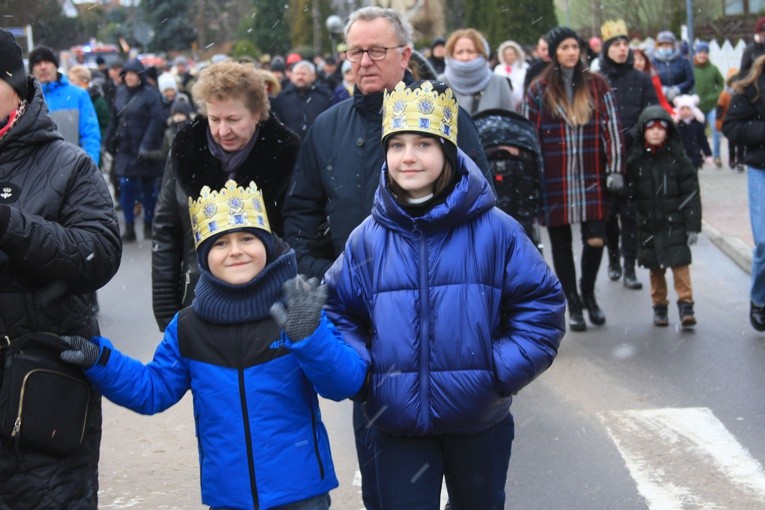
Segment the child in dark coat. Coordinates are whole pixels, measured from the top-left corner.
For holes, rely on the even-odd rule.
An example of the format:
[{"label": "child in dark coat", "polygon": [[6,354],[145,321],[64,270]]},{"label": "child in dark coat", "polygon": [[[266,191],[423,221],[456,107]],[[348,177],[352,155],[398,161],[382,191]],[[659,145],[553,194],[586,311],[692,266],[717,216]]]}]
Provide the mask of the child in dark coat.
[{"label": "child in dark coat", "polygon": [[690,275],[691,252],[690,246],[694,244],[701,229],[701,204],[696,170],[685,153],[677,127],[672,123],[669,114],[660,106],[652,106],[645,109],[639,119],[637,137],[630,151],[627,162],[628,181],[636,204],[638,229],[638,264],[650,270],[651,297],[653,302],[653,321],[655,326],[668,326],[667,286],[665,276],[666,268],[672,268],[675,289],[678,296],[678,307],[682,327],[689,327],[696,324],[693,307],[694,303]]},{"label": "child in dark coat", "polygon": [[705,116],[697,106],[699,102],[699,97],[695,95],[682,95],[674,98],[675,111],[675,115],[674,119],[686,153],[696,169],[701,169],[705,161],[712,162],[712,152],[705,131]]}]

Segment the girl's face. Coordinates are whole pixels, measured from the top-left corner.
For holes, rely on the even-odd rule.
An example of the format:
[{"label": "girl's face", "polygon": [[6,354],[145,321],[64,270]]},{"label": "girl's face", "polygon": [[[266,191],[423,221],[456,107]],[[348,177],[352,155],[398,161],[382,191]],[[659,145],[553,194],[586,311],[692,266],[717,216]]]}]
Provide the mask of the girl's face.
[{"label": "girl's face", "polygon": [[422,198],[434,193],[434,184],[444,169],[445,159],[439,140],[432,137],[414,133],[400,133],[392,136],[388,142],[387,155],[388,171],[391,179],[403,189],[407,197],[413,199]]},{"label": "girl's face", "polygon": [[456,42],[453,49],[453,58],[458,61],[467,62],[477,58],[479,54],[472,40],[467,37],[461,37]]},{"label": "girl's face", "polygon": [[556,61],[564,68],[574,68],[578,63],[580,56],[580,49],[577,40],[573,38],[567,38],[560,43],[556,50]]},{"label": "girl's face", "polygon": [[633,67],[637,70],[641,72],[644,72],[646,63],[641,53],[635,52],[633,55],[634,60]]},{"label": "girl's face", "polygon": [[223,234],[214,241],[207,258],[210,271],[213,275],[223,281],[232,285],[241,285],[249,282],[262,271],[266,264],[267,255],[265,246],[259,238],[247,230]]}]

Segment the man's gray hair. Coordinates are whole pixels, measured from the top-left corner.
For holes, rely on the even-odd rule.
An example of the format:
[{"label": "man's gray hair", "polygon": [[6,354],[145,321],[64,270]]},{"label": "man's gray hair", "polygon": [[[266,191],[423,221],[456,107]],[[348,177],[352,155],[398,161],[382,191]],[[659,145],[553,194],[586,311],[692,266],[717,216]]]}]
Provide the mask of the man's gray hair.
[{"label": "man's gray hair", "polygon": [[311,62],[306,60],[301,60],[293,65],[292,68],[293,71],[299,68],[307,68],[310,72],[312,74],[316,74],[316,69],[315,65]]},{"label": "man's gray hair", "polygon": [[395,35],[400,45],[405,46],[412,46],[413,42],[413,31],[411,25],[406,19],[403,14],[397,10],[390,8],[383,8],[375,6],[364,7],[352,12],[346,25],[344,31],[346,42],[349,31],[354,22],[359,21],[372,21],[378,18],[383,18],[389,21],[393,27]]}]

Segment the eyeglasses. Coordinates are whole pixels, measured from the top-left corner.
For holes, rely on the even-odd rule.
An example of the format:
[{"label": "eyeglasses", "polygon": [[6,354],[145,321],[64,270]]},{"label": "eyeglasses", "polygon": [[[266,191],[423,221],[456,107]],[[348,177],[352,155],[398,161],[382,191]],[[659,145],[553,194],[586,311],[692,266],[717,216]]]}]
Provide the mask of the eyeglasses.
[{"label": "eyeglasses", "polygon": [[373,47],[365,50],[358,48],[351,49],[346,52],[346,57],[349,62],[360,62],[362,59],[364,54],[366,53],[372,61],[379,61],[385,58],[388,50],[395,49],[400,49],[404,47],[404,45],[393,47]]}]

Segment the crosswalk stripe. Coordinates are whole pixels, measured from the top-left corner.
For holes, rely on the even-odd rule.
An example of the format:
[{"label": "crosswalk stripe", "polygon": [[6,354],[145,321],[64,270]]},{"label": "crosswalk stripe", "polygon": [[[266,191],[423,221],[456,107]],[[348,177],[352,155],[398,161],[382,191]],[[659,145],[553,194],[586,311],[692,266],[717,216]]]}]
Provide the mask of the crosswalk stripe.
[{"label": "crosswalk stripe", "polygon": [[765,472],[760,464],[733,436],[708,408],[667,408],[663,409],[612,411],[598,414],[620,453],[640,493],[647,501],[649,508],[665,510],[692,508],[762,508],[765,503]]}]

